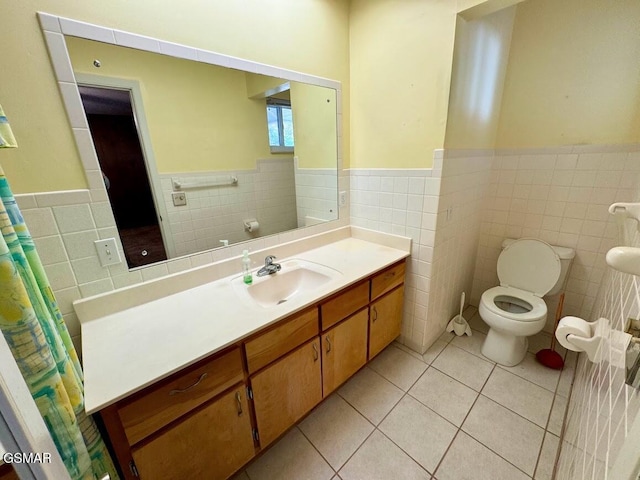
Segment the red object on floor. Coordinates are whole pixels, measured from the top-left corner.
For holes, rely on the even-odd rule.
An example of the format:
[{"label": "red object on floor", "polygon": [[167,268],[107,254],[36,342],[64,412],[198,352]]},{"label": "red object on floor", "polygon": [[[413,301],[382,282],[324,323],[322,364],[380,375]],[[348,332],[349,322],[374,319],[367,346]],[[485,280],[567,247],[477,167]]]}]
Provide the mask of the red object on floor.
[{"label": "red object on floor", "polygon": [[564,361],[559,353],[551,349],[544,349],[537,352],[536,357],[539,363],[549,368],[559,370],[563,369]]}]

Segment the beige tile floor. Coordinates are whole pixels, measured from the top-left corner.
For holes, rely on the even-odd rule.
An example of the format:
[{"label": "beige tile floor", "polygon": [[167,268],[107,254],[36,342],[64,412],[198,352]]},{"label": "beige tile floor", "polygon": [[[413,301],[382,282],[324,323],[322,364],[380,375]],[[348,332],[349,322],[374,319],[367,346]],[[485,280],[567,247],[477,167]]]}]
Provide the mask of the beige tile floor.
[{"label": "beige tile floor", "polygon": [[530,339],[529,353],[520,365],[510,368],[499,366],[482,356],[480,350],[488,328],[472,306],[463,313],[473,327],[473,337],[445,334],[422,356],[396,343],[392,344],[261,456],[233,480],[408,480],[413,479],[462,480],[466,479],[483,480],[551,479],[576,357],[568,357],[565,369],[561,372],[544,368],[536,362],[534,353],[549,346],[550,335],[542,333]]}]

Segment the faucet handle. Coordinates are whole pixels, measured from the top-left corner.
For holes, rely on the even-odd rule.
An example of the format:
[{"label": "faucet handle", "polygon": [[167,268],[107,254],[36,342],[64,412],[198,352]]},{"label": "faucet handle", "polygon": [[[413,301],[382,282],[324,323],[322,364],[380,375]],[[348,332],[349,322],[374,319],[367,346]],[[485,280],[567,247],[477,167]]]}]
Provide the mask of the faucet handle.
[{"label": "faucet handle", "polygon": [[273,260],[277,259],[276,258],[276,256],[272,255],[268,255],[265,259],[265,265],[269,265],[272,264]]}]

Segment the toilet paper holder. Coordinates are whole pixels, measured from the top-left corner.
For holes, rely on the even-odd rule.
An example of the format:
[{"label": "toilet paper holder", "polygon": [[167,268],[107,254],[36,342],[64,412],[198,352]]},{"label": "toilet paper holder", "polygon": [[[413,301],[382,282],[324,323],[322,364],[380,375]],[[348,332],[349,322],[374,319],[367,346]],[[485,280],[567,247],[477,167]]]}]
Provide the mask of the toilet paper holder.
[{"label": "toilet paper holder", "polygon": [[248,232],[253,233],[257,231],[260,227],[260,225],[256,218],[248,218],[250,219],[245,219],[243,220],[244,230]]},{"label": "toilet paper holder", "polygon": [[609,319],[601,318],[593,322],[587,322],[579,317],[567,316],[562,318],[558,324],[555,334],[558,341],[562,346],[569,350],[586,353],[590,361],[597,363],[601,361],[603,356],[602,342],[608,337],[611,330]]},{"label": "toilet paper holder", "polygon": [[[612,367],[625,369],[625,380],[627,384],[640,390],[640,336],[631,334],[636,333],[640,334],[640,322],[631,320],[624,331],[611,328],[611,322],[605,318],[600,318],[594,322],[587,322],[580,318],[568,316],[561,319],[555,333],[559,343],[569,350],[586,353],[590,361],[598,363],[606,359]],[[637,332],[632,331],[635,326]]]}]

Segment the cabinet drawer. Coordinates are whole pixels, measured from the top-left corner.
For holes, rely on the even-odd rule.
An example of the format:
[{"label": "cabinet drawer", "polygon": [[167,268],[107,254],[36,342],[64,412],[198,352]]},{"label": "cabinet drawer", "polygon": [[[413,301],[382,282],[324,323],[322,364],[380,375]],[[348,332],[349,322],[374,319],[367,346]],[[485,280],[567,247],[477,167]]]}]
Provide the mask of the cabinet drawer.
[{"label": "cabinet drawer", "polygon": [[128,440],[133,445],[159,429],[230,387],[244,380],[242,366],[241,353],[239,347],[229,351],[191,369],[185,373],[181,373],[174,378],[143,391],[141,395],[118,406],[118,412]]},{"label": "cabinet drawer", "polygon": [[399,285],[404,282],[405,270],[405,262],[403,262],[392,266],[381,272],[372,279],[371,292],[371,301],[390,291]]},{"label": "cabinet drawer", "polygon": [[369,280],[349,289],[321,305],[321,309],[322,329],[323,331],[340,321],[344,319],[361,308],[367,305],[369,301]]},{"label": "cabinet drawer", "polygon": [[318,316],[318,311],[316,306],[314,308],[301,313],[279,325],[275,328],[246,343],[245,348],[249,373],[253,373],[297,347],[319,333]]}]

